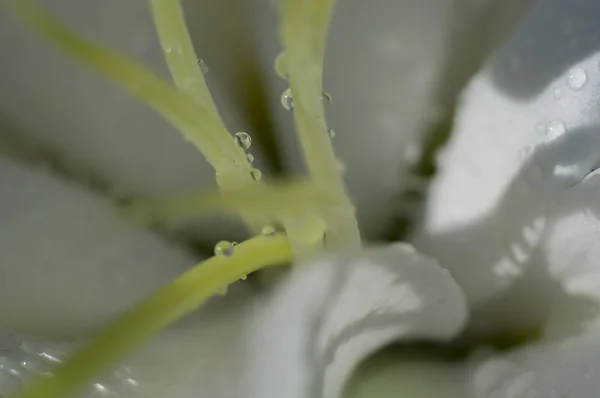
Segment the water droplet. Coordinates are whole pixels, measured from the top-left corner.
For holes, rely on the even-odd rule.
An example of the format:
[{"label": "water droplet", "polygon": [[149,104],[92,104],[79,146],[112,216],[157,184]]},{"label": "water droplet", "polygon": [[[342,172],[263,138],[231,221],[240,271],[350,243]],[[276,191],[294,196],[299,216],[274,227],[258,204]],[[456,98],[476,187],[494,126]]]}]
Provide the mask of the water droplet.
[{"label": "water droplet", "polygon": [[265,225],[261,230],[261,235],[266,236],[272,236],[276,234],[276,228],[270,225]]},{"label": "water droplet", "polygon": [[255,156],[250,153],[246,154],[247,161],[250,163],[253,163],[255,158],[253,157]]},{"label": "water droplet", "polygon": [[238,245],[239,243],[236,241],[232,241],[234,242],[231,242],[234,247]]},{"label": "water droplet", "polygon": [[172,50],[171,47],[167,47],[163,50],[167,53],[171,53]]},{"label": "water droplet", "polygon": [[532,387],[535,381],[536,377],[534,372],[528,371],[530,372],[525,372],[518,376],[506,390],[506,398],[516,398],[523,397],[526,392]]},{"label": "water droplet", "polygon": [[558,87],[553,89],[553,95],[555,99],[559,99],[563,97],[564,93],[563,89]]},{"label": "water droplet", "polygon": [[223,241],[218,242],[215,246],[214,251],[215,255],[219,256],[220,255],[230,256],[233,254],[234,250],[234,246],[231,242],[223,240]]},{"label": "water droplet", "polygon": [[570,88],[574,90],[578,90],[584,87],[587,81],[587,75],[585,71],[581,68],[572,68],[567,74],[567,83]]},{"label": "water droplet", "polygon": [[530,156],[533,151],[532,147],[530,146],[526,146],[519,151],[519,156],[522,158],[526,158]]},{"label": "water droplet", "polygon": [[331,139],[333,139],[334,138],[336,134],[335,130],[331,129],[328,129],[328,134]]},{"label": "water droplet", "polygon": [[241,276],[240,279],[242,280],[246,280],[247,279],[247,275],[245,274]]},{"label": "water droplet", "polygon": [[548,124],[546,128],[546,136],[548,140],[553,140],[559,137],[566,132],[566,127],[564,123],[559,119],[555,119],[548,123]]},{"label": "water droplet", "polygon": [[255,168],[255,169],[252,170],[251,173],[252,178],[256,181],[260,181],[262,177],[262,174],[260,170]]},{"label": "water droplet", "polygon": [[293,99],[291,89],[289,88],[282,93],[281,98],[281,102],[283,106],[286,110],[292,110],[294,107]]},{"label": "water droplet", "polygon": [[288,75],[287,66],[285,51],[284,53],[283,51],[279,53],[275,59],[274,64],[274,68],[276,73],[279,77],[283,79],[287,79],[287,73]]},{"label": "water droplet", "polygon": [[536,128],[537,130],[542,132],[546,130],[546,124],[542,122],[541,122],[537,124],[536,123]]},{"label": "water droplet", "polygon": [[217,291],[217,295],[218,294],[221,296],[227,295],[226,294],[228,290],[228,286],[222,286],[224,287],[220,287]]},{"label": "water droplet", "polygon": [[235,133],[234,138],[236,145],[244,149],[244,150],[248,150],[251,146],[251,142],[252,142],[250,135],[244,132],[239,132]]},{"label": "water droplet", "polygon": [[208,65],[206,64],[204,60],[200,59],[197,60],[200,69],[203,75],[207,75],[210,69]]},{"label": "water droplet", "polygon": [[322,94],[322,100],[324,105],[328,105],[332,102],[332,98],[331,94],[325,92],[323,93]]}]

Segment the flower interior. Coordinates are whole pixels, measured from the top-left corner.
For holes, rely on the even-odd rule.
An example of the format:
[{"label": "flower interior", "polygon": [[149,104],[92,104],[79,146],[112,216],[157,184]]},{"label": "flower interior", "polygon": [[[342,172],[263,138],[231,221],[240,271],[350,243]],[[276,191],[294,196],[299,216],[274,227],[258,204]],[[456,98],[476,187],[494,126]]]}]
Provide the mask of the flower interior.
[{"label": "flower interior", "polygon": [[111,323],[84,347],[55,369],[53,378],[40,378],[15,395],[20,398],[50,398],[66,396],[161,330],[197,308],[209,298],[225,289],[230,284],[261,268],[287,264],[324,250],[332,250],[360,245],[360,238],[354,207],[346,192],[339,162],[334,153],[324,113],[322,85],[323,61],[327,33],[334,4],[333,0],[279,0],[281,53],[276,62],[276,72],[290,82],[282,98],[285,107],[292,112],[308,175],[279,181],[264,181],[261,171],[253,167],[251,154],[247,152],[251,145],[251,136],[241,132],[232,134],[226,129],[208,89],[188,31],[180,4],[174,0],[150,0],[156,29],[174,84],[163,80],[140,63],[101,45],[84,40],[30,0],[10,0],[10,5],[21,20],[67,55],[95,70],[120,85],[132,95],[153,109],[180,131],[183,138],[197,148],[215,170],[218,192],[185,193],[175,197],[146,199],[123,205],[121,211],[125,218],[144,226],[169,224],[179,220],[214,212],[236,215],[244,221],[252,238],[237,245],[224,240],[215,246],[215,255],[194,267]]}]

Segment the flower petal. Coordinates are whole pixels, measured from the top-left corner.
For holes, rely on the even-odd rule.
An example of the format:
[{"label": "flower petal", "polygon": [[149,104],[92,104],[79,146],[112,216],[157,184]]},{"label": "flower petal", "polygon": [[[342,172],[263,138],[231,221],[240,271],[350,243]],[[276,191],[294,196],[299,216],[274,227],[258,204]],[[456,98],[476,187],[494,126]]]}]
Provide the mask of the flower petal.
[{"label": "flower petal", "polygon": [[[585,16],[599,12],[594,2],[582,1],[571,7],[569,1],[555,0],[536,3],[516,33],[488,62],[485,69],[473,79],[465,93],[451,141],[439,159],[441,170],[432,188],[423,224],[415,239],[417,246],[426,253],[442,260],[463,288],[470,302],[479,305],[526,277],[527,267],[537,266],[538,271],[547,270],[544,252],[536,253],[553,204],[562,191],[574,185],[598,165],[600,141],[597,137],[598,102],[598,45],[586,44],[586,52],[572,50],[572,38],[585,41],[600,34],[600,24],[592,24]],[[529,85],[528,91],[516,92],[519,81],[535,80],[537,75],[544,75],[544,81]],[[583,17],[587,31],[554,29],[563,26],[576,26]],[[537,274],[531,273],[528,281],[534,284]],[[551,22],[553,36],[546,35]],[[522,294],[532,284],[523,284]],[[506,76],[513,76],[510,84],[505,81]]]},{"label": "flower petal", "polygon": [[[465,0],[457,2],[437,1],[400,2],[391,0],[379,0],[367,3],[359,0],[337,2],[325,55],[324,90],[332,94],[332,101],[326,108],[329,127],[337,132],[333,141],[337,153],[347,168],[346,179],[351,194],[357,205],[361,232],[369,238],[378,237],[389,227],[390,214],[400,208],[397,198],[401,191],[410,188],[406,181],[408,169],[418,159],[422,136],[431,126],[448,116],[457,94],[488,53],[510,30],[529,1],[495,1],[476,2]],[[297,143],[293,138],[292,115],[282,107],[274,108],[273,116],[282,136],[287,165],[296,172],[304,169]],[[264,23],[261,29],[261,66],[270,69],[278,50],[274,28]],[[270,104],[277,104],[288,82],[271,82]],[[473,35],[481,39],[476,50],[467,44],[473,42]]]},{"label": "flower petal", "polygon": [[597,376],[600,372],[600,351],[598,342],[600,338],[598,334],[584,335],[561,342],[537,344],[505,354],[492,355],[484,359],[474,359],[470,382],[474,398],[510,397],[555,398],[561,397],[578,398],[595,397],[600,386],[600,380]]},{"label": "flower petal", "polygon": [[0,161],[0,184],[3,188],[0,197],[0,251],[2,255],[0,286],[0,324],[15,330],[45,337],[70,337],[91,331],[153,290],[164,284],[197,261],[195,257],[181,248],[170,244],[158,236],[131,226],[120,220],[109,202],[78,186],[60,179],[48,171],[2,157]]},{"label": "flower petal", "polygon": [[[459,332],[466,319],[467,310],[462,294],[447,272],[406,245],[395,245],[390,247],[323,257],[298,267],[267,296],[256,300],[241,289],[244,283],[233,285],[233,295],[214,299],[184,323],[176,326],[152,342],[141,352],[128,359],[106,378],[99,378],[91,389],[99,389],[98,385],[121,396],[143,396],[149,392],[154,396],[203,397],[209,398],[230,397],[339,397],[346,380],[358,362],[382,346],[396,340],[448,340]],[[7,365],[0,369],[0,392],[4,378],[11,367],[21,371],[23,355],[36,365],[41,360],[30,354],[16,351],[7,356]],[[38,345],[38,352],[53,348]],[[136,384],[128,383],[126,378],[134,380]],[[44,369],[48,370],[47,360]]]},{"label": "flower petal", "polygon": [[466,308],[460,291],[445,271],[429,260],[415,253],[412,248],[405,245],[394,245],[386,248],[374,249],[337,257],[327,257],[305,266],[299,266],[287,281],[282,283],[255,318],[255,323],[246,339],[248,372],[246,382],[241,384],[245,396],[266,398],[285,395],[289,397],[338,397],[347,379],[357,364],[368,355],[384,345],[397,340],[449,340],[460,330],[466,318]]}]

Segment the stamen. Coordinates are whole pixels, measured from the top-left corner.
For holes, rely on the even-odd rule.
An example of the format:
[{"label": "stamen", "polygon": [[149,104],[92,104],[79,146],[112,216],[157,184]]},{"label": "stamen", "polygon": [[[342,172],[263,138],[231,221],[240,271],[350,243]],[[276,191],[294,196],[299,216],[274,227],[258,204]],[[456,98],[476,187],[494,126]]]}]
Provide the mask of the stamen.
[{"label": "stamen", "polygon": [[289,220],[300,215],[312,214],[314,215],[327,214],[331,208],[338,206],[337,198],[311,181],[303,180],[294,181],[293,180],[266,184],[254,184],[241,189],[225,192],[212,191],[188,194],[171,197],[141,200],[122,204],[120,210],[121,214],[127,219],[139,225],[145,226],[172,225],[179,222],[215,213],[220,213],[234,215],[257,222],[267,219],[283,223],[283,217]]},{"label": "stamen", "polygon": [[347,195],[337,159],[334,153],[325,118],[324,111],[322,83],[323,60],[326,37],[334,2],[333,0],[280,0],[281,39],[284,50],[285,57],[278,60],[278,73],[282,73],[284,60],[290,87],[283,95],[282,102],[286,108],[290,109],[292,105],[298,135],[303,151],[305,160],[311,177],[316,183],[329,190],[338,198],[339,206],[335,214],[328,214],[324,219],[327,224],[328,246],[336,247],[360,244],[360,237],[353,207]]},{"label": "stamen", "polygon": [[[219,185],[228,189],[235,189],[254,182],[251,173],[252,168],[246,160],[244,151],[236,146],[217,113],[201,73],[198,69],[196,57],[186,43],[187,33],[181,38],[181,30],[186,28],[178,25],[178,3],[171,1],[164,2],[156,0],[157,7],[173,9],[161,20],[166,27],[165,39],[177,38],[178,51],[171,51],[166,54],[171,61],[170,65],[177,73],[175,80],[180,84],[192,74],[191,67],[196,68],[192,84],[186,83],[182,91],[175,89],[140,63],[109,49],[78,37],[76,33],[56,20],[30,0],[10,0],[9,3],[22,20],[68,55],[78,60],[121,85],[134,96],[158,112],[182,133],[185,139],[195,145],[217,172]],[[193,63],[185,60],[193,56]]]},{"label": "stamen", "polygon": [[197,308],[212,296],[221,292],[230,284],[263,267],[287,264],[293,259],[290,246],[286,237],[282,235],[264,236],[260,235],[236,246],[231,256],[219,255],[209,258],[181,276],[117,319],[87,345],[57,367],[52,378],[39,378],[11,398],[64,398],[112,364],[136,348],[159,331]]}]

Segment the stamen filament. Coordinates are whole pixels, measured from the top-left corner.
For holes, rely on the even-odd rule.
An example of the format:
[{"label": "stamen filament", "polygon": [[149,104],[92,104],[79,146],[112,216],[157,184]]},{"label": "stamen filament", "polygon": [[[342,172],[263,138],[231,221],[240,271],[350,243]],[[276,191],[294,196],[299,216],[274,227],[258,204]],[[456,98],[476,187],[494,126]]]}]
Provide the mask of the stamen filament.
[{"label": "stamen filament", "polygon": [[283,224],[283,216],[288,220],[303,214],[311,214],[315,215],[327,213],[328,209],[338,206],[337,198],[311,181],[301,180],[296,181],[292,180],[275,183],[254,184],[238,190],[225,192],[207,191],[150,199],[143,199],[122,205],[120,211],[125,218],[141,226],[163,226],[215,213],[221,213],[242,216],[246,219],[254,219],[275,221]]},{"label": "stamen filament", "polygon": [[236,246],[231,256],[221,255],[212,257],[194,267],[117,319],[87,345],[57,367],[50,378],[38,378],[33,383],[26,386],[24,390],[13,395],[12,398],[64,398],[112,364],[136,348],[161,330],[197,308],[220,289],[263,267],[286,264],[291,261],[291,250],[287,238],[281,234],[271,236],[257,236]]},{"label": "stamen filament", "polygon": [[347,195],[342,176],[339,170],[339,163],[334,153],[327,127],[322,99],[322,90],[323,58],[328,25],[329,25],[334,4],[334,0],[280,0],[281,40],[285,51],[286,65],[294,106],[294,114],[298,136],[303,150],[305,161],[312,179],[323,187],[332,191],[338,198],[340,205],[337,212],[324,219],[327,225],[327,246],[336,247],[360,244],[360,236],[352,204]]},{"label": "stamen filament", "polygon": [[58,21],[30,0],[10,0],[10,4],[18,16],[32,28],[67,54],[118,83],[137,98],[158,112],[182,133],[185,139],[193,143],[217,172],[217,180],[220,186],[235,189],[253,182],[251,174],[253,168],[248,162],[243,150],[236,145],[231,135],[227,132],[214,108],[204,102],[198,103],[195,96],[185,92],[179,91],[141,64],[108,48],[80,38],[75,32]]},{"label": "stamen filament", "polygon": [[179,0],[151,0],[151,8],[155,25],[166,61],[176,86],[182,91],[192,95],[198,103],[205,105],[213,114],[218,115],[218,111],[206,84],[202,71],[198,64],[198,59],[186,26],[185,18]]}]

